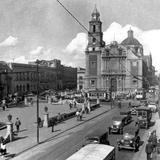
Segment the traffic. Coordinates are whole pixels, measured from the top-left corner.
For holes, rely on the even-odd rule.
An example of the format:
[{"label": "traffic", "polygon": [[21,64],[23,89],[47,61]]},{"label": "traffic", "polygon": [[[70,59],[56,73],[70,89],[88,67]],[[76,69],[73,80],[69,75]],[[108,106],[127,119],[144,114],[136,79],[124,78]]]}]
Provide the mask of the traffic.
[{"label": "traffic", "polygon": [[[144,142],[141,139],[142,135],[151,127],[152,127],[152,118],[154,114],[158,111],[158,102],[157,102],[155,90],[154,91],[154,92],[145,92],[145,94],[139,91],[138,90],[135,94],[134,99],[128,99],[127,97],[127,103],[124,107],[122,103],[123,99],[119,100],[117,100],[117,106],[119,109],[119,115],[116,114],[116,115],[112,117],[111,122],[105,133],[101,134],[97,132],[93,133],[85,139],[85,142],[82,147],[77,152],[70,156],[67,160],[77,159],[78,160],[78,156],[80,160],[83,159],[88,160],[92,159],[93,160],[97,160],[99,158],[101,160],[112,160],[119,159],[119,155],[124,155],[131,152],[132,151],[136,152],[135,153],[140,151],[141,147]],[[98,147],[98,146],[102,149],[105,154],[106,155],[102,157],[100,156],[97,158],[95,155],[96,154],[94,149],[87,151],[89,147],[90,148]],[[109,146],[114,149],[112,149],[108,152],[105,151],[106,147],[110,147]],[[121,152],[125,149],[126,152]],[[102,154],[100,150],[97,151]],[[141,95],[140,94],[144,96],[138,96],[136,95]],[[156,142],[158,143],[158,139]],[[90,95],[92,95],[91,92]],[[120,105],[118,104],[121,103]],[[133,157],[133,152],[132,155]]]}]

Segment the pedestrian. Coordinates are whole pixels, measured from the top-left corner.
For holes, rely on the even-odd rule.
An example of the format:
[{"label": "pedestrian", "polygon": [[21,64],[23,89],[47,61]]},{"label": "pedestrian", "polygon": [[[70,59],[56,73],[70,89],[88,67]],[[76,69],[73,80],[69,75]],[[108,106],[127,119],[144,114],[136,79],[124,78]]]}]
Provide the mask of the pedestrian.
[{"label": "pedestrian", "polygon": [[7,152],[4,138],[1,136],[0,139],[0,152],[2,156],[2,159],[6,154]]},{"label": "pedestrian", "polygon": [[57,122],[60,123],[62,119],[61,116],[60,112],[59,114],[58,112],[57,118]]},{"label": "pedestrian", "polygon": [[79,113],[78,108],[76,112],[77,121],[81,120],[80,119],[80,111]]},{"label": "pedestrian", "polygon": [[89,114],[91,110],[91,104],[89,98],[88,100],[87,106],[88,112]]},{"label": "pedestrian", "polygon": [[41,123],[42,121],[40,117],[38,117],[38,127],[40,128],[41,127]]},{"label": "pedestrian", "polygon": [[20,128],[21,122],[17,116],[15,124],[17,132],[19,132]]},{"label": "pedestrian", "polygon": [[70,111],[72,108],[72,104],[70,100],[69,103]]},{"label": "pedestrian", "polygon": [[147,160],[151,160],[151,158],[153,151],[153,146],[150,139],[149,141],[148,139],[148,143],[146,144],[145,151],[147,155]]},{"label": "pedestrian", "polygon": [[118,100],[118,107],[121,108],[121,102],[122,101]]},{"label": "pedestrian", "polygon": [[54,132],[55,120],[56,119],[52,118],[50,124],[51,122],[51,132]]},{"label": "pedestrian", "polygon": [[129,108],[131,108],[131,102],[129,102]]}]

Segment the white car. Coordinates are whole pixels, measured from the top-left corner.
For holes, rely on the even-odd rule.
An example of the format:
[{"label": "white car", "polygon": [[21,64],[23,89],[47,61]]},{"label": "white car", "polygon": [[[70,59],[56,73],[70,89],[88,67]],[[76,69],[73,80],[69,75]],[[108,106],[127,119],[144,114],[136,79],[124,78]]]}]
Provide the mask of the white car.
[{"label": "white car", "polygon": [[151,101],[148,105],[148,109],[149,108],[153,111],[151,112],[156,112],[157,111],[157,107],[156,103],[152,102]]}]

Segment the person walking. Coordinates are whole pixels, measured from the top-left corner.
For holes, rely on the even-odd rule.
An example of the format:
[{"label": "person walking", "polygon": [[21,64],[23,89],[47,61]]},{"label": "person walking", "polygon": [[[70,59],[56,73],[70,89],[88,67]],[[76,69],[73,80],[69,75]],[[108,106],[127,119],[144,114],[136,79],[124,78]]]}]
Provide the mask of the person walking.
[{"label": "person walking", "polygon": [[55,120],[53,117],[51,120],[51,132],[54,132]]},{"label": "person walking", "polygon": [[148,139],[148,143],[146,144],[145,151],[147,155],[147,160],[151,160],[151,156],[153,151],[153,146],[150,139],[149,141]]},{"label": "person walking", "polygon": [[19,132],[20,128],[21,122],[17,116],[15,124],[17,132]]},{"label": "person walking", "polygon": [[88,100],[87,106],[88,112],[89,114],[91,110],[91,104],[89,98]]}]

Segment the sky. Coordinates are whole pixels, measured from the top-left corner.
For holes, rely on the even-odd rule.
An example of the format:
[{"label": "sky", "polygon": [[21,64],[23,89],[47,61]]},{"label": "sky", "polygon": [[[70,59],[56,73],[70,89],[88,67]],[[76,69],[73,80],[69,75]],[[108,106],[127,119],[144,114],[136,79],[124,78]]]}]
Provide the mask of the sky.
[{"label": "sky", "polygon": [[[87,31],[82,28],[62,7],[56,0],[0,0],[0,60],[9,61],[20,63],[26,63],[38,59],[60,59],[64,65],[77,67],[85,67],[85,54],[84,52],[88,41],[87,38]],[[144,54],[147,55],[152,54],[153,64],[158,72],[160,72],[160,55],[159,51],[160,35],[160,0],[59,0],[86,28],[90,27],[88,22],[91,20],[91,14],[94,8],[95,4],[100,13],[100,18],[102,22],[103,38],[106,44],[114,40],[118,41],[119,43],[127,37],[127,32],[131,26],[134,33],[134,35],[144,47]]]}]

